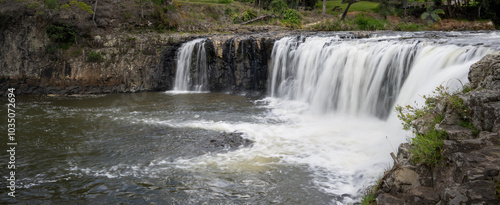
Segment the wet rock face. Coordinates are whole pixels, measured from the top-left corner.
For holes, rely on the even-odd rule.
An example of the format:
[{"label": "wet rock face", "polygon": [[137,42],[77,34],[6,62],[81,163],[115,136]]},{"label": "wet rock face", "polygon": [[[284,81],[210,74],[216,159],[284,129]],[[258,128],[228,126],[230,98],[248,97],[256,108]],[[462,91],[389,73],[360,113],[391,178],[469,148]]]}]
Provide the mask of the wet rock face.
[{"label": "wet rock face", "polygon": [[472,111],[472,121],[475,127],[481,131],[478,135],[474,135],[471,130],[458,126],[456,120],[452,120],[454,113],[440,109],[445,116],[445,120],[439,125],[439,129],[444,130],[448,135],[448,139],[444,141],[442,153],[443,161],[435,167],[430,168],[422,164],[411,164],[411,145],[406,143],[401,145],[398,150],[398,163],[384,177],[379,187],[377,204],[500,204],[500,193],[496,193],[496,187],[500,187],[500,55],[489,55],[471,67],[469,77],[473,90],[461,96],[465,103]]},{"label": "wet rock face", "polygon": [[246,36],[227,36],[211,37],[207,39],[206,48],[208,64],[208,72],[209,90],[215,92],[237,92],[260,93],[264,93],[266,89],[267,73],[268,64],[273,44],[275,39],[262,36],[244,35]]}]

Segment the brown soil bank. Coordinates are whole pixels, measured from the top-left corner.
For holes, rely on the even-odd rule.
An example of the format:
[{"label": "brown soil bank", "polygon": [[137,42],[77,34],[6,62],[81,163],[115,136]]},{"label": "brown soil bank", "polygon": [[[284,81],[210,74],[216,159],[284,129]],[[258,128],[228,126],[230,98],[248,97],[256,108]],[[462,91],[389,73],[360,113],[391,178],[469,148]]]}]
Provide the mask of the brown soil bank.
[{"label": "brown soil bank", "polygon": [[433,27],[434,30],[449,31],[457,31],[476,30],[495,30],[495,27],[492,21],[460,21],[452,19],[444,19],[444,20],[437,22]]}]

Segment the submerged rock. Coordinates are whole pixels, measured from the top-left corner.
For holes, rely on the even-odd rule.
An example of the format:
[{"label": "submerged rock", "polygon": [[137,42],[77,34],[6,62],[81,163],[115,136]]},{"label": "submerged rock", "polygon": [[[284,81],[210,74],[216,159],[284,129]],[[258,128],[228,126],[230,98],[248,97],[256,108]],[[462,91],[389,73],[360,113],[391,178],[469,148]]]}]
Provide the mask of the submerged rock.
[{"label": "submerged rock", "polygon": [[248,147],[252,145],[253,141],[250,140],[242,137],[242,133],[235,132],[231,133],[228,133],[224,132],[219,135],[215,136],[213,136],[203,141],[200,148],[204,149],[204,150],[209,152],[225,150],[223,151],[233,151],[239,148],[244,147]]}]

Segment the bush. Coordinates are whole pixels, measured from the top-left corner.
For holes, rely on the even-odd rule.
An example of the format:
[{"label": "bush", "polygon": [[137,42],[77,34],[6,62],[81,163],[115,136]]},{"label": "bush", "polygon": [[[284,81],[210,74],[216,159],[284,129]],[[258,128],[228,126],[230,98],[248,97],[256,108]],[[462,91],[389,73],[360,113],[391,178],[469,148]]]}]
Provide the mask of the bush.
[{"label": "bush", "polygon": [[61,6],[61,8],[66,9],[73,7],[80,9],[80,10],[85,11],[89,13],[93,14],[94,12],[91,7],[84,2],[79,2],[76,0],[72,0],[67,4],[65,4]]},{"label": "bush", "polygon": [[66,24],[53,24],[46,27],[45,31],[48,36],[53,42],[60,43],[71,43],[75,42],[76,38],[76,33],[77,33],[73,26]]},{"label": "bush", "polygon": [[57,10],[59,7],[59,2],[58,4],[57,0],[45,0],[44,3],[47,8],[53,10]]},{"label": "bush", "polygon": [[166,0],[153,0],[151,1],[157,5],[162,5],[168,1]]},{"label": "bush", "polygon": [[413,139],[412,137],[411,143],[413,148],[414,149],[410,150],[412,157],[413,162],[418,163],[420,162],[430,167],[436,166],[441,160],[442,147],[445,139],[447,138],[447,133],[444,131],[438,131],[433,128],[428,132],[424,134],[417,134]]},{"label": "bush", "polygon": [[424,29],[423,26],[415,23],[408,23],[404,22],[406,23],[400,23],[397,25],[396,26],[395,30],[402,31],[420,31]]},{"label": "bush", "polygon": [[233,14],[232,17],[232,22],[236,24],[237,23],[242,23],[243,22],[242,18],[239,18],[241,17],[237,14]]},{"label": "bush", "polygon": [[233,3],[233,0],[218,0],[217,3],[225,4],[229,4]]},{"label": "bush", "polygon": [[298,11],[293,9],[289,9],[284,12],[283,17],[282,23],[283,23],[288,27],[297,28],[295,27],[300,27],[302,18]]},{"label": "bush", "polygon": [[255,11],[252,9],[250,9],[245,11],[244,10],[242,19],[243,21],[247,21],[251,20],[257,16]]},{"label": "bush", "polygon": [[273,0],[272,2],[271,0],[270,7],[269,5],[271,11],[276,14],[282,15],[288,8],[288,6],[285,0]]},{"label": "bush", "polygon": [[152,16],[154,20],[156,29],[160,32],[162,32],[166,29],[176,29],[179,25],[178,21],[173,14],[169,11],[168,7],[164,7],[156,5],[155,5]]},{"label": "bush", "polygon": [[437,14],[445,14],[445,12],[441,9],[436,9],[434,10],[432,6],[431,6],[427,8],[426,12],[422,13],[421,18],[423,20],[429,25],[431,25],[436,22],[441,20],[440,16]]},{"label": "bush", "polygon": [[96,52],[92,50],[87,53],[87,61],[90,62],[100,62],[104,61],[104,57],[102,57],[100,52]]},{"label": "bush", "polygon": [[[433,93],[437,95],[433,97],[428,97],[424,96],[425,100],[425,106],[420,109],[415,108],[411,106],[407,106],[403,108],[400,106],[396,106],[396,111],[399,113],[398,118],[403,121],[403,126],[405,130],[411,130],[415,133],[415,137],[411,140],[412,148],[411,152],[413,155],[412,161],[416,163],[422,163],[430,167],[437,165],[441,159],[442,148],[444,141],[447,137],[447,133],[444,131],[436,129],[436,125],[442,122],[445,117],[443,113],[436,113],[435,108],[438,103],[446,108],[447,112],[453,111],[452,112],[460,117],[459,125],[472,130],[475,135],[479,134],[479,130],[474,127],[470,121],[471,111],[464,103],[462,99],[456,94],[449,94],[443,86],[439,86]],[[414,123],[416,119],[423,119],[425,126],[430,129],[424,133],[416,133],[415,129],[416,127]]]},{"label": "bush", "polygon": [[383,21],[376,19],[372,17],[368,17],[362,14],[361,15],[357,15],[354,21],[357,25],[360,30],[382,30],[385,28],[384,25]]}]

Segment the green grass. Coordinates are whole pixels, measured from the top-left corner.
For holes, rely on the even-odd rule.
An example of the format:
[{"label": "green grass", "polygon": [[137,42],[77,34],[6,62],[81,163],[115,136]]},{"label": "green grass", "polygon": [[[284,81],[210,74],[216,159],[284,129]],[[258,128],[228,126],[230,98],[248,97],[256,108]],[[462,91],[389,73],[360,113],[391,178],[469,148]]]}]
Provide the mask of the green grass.
[{"label": "green grass", "polygon": [[415,164],[421,162],[425,164],[430,167],[436,166],[442,159],[442,148],[444,141],[447,137],[447,133],[444,131],[438,131],[432,128],[430,131],[424,134],[418,134],[413,138],[412,138],[411,142],[413,149],[409,151],[412,153],[412,159]]},{"label": "green grass", "polygon": [[[364,1],[360,1],[351,5],[349,12],[356,11],[372,11],[376,9],[379,4],[380,3]],[[327,1],[326,8],[326,12],[332,14],[337,14],[340,12],[336,12],[332,11],[333,8],[339,5],[342,11],[340,13],[344,11],[348,4],[347,3],[343,4],[341,0],[335,0],[333,1]],[[322,1],[318,1],[316,5],[316,7],[321,13],[323,3]]]},{"label": "green grass", "polygon": [[374,194],[373,193],[369,193],[362,196],[361,204],[364,205],[376,205],[376,199]]}]

